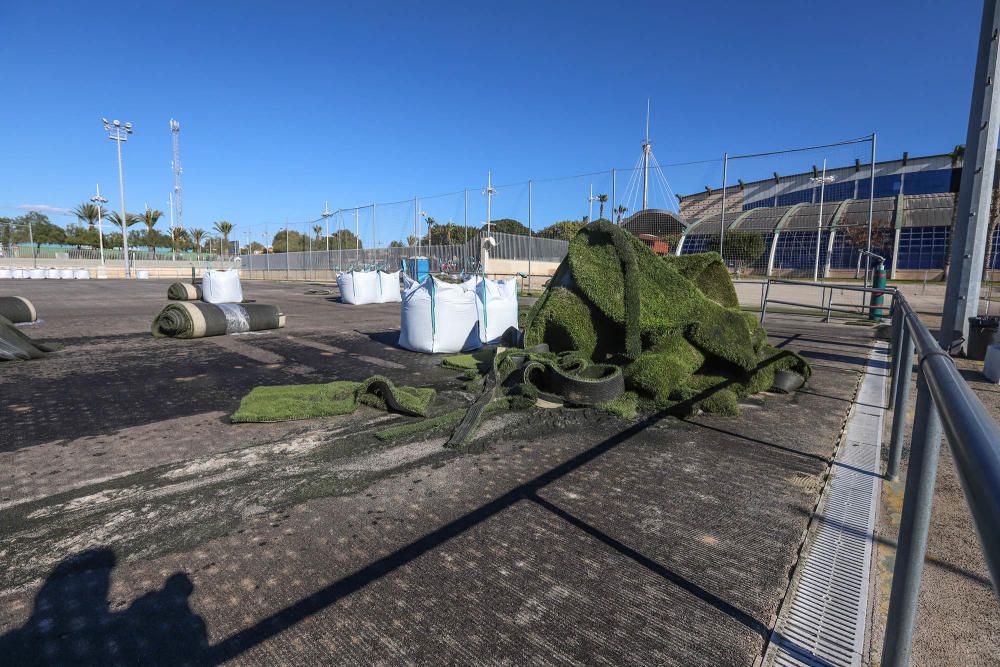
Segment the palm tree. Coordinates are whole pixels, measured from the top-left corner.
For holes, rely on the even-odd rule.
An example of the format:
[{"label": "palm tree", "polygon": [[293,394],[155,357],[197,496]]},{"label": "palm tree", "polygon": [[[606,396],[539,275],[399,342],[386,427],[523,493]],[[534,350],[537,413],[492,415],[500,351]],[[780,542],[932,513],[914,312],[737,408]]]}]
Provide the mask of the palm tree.
[{"label": "palm tree", "polygon": [[127,228],[137,223],[141,220],[141,216],[131,213],[126,213],[125,224],[122,224],[122,218],[120,213],[116,211],[109,211],[105,216],[106,220],[113,225],[115,229],[121,233],[123,237],[127,232]]},{"label": "palm tree", "polygon": [[965,145],[956,145],[951,153],[948,154],[951,159],[952,167],[956,166],[959,161],[964,159]]},{"label": "palm tree", "polygon": [[189,234],[194,243],[196,252],[200,253],[202,248],[201,244],[207,233],[204,229],[196,228],[189,230]]},{"label": "palm tree", "polygon": [[608,194],[600,194],[596,197],[600,205],[599,219],[603,219],[604,206],[608,200]]},{"label": "palm tree", "polygon": [[73,212],[80,222],[87,224],[92,231],[100,219],[101,215],[100,209],[93,203],[89,202],[85,202],[74,208]]},{"label": "palm tree", "polygon": [[150,253],[155,253],[155,243],[153,239],[154,228],[158,221],[163,216],[163,212],[159,210],[151,209],[147,206],[140,218],[147,228],[147,234],[146,238]]},{"label": "palm tree", "polygon": [[234,227],[233,223],[223,220],[215,223],[214,222],[213,229],[222,236],[222,254],[225,255],[228,251],[228,238]]},{"label": "palm tree", "polygon": [[620,223],[622,216],[629,210],[625,205],[620,205],[615,208],[616,222]]},{"label": "palm tree", "polygon": [[312,229],[315,235],[317,243],[321,240],[321,236],[324,228],[320,225],[313,225]]}]

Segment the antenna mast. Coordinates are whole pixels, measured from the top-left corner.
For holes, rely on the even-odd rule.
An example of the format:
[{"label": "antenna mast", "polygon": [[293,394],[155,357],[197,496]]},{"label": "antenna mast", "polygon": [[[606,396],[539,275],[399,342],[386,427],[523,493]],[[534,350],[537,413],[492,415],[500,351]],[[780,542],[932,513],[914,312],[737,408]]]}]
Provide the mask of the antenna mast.
[{"label": "antenna mast", "polygon": [[172,168],[174,176],[174,185],[173,194],[176,223],[176,228],[183,228],[182,185],[182,170],[180,158],[179,136],[180,128],[180,123],[172,118],[169,122],[172,135]]},{"label": "antenna mast", "polygon": [[646,128],[645,139],[642,145],[643,155],[642,159],[643,163],[643,210],[648,209],[648,191],[649,169],[651,146],[649,139],[650,100],[647,97],[647,107]]}]

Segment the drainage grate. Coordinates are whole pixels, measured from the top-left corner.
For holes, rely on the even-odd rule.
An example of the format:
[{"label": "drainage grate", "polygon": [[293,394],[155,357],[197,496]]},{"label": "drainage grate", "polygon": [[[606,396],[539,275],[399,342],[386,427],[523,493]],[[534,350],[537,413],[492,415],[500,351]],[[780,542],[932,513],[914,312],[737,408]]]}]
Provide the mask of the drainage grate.
[{"label": "drainage grate", "polygon": [[784,603],[764,660],[765,665],[859,666],[862,661],[872,553],[872,538],[880,485],[880,455],[887,370],[888,345],[880,340],[871,351],[859,391],[848,420],[843,439],[832,466],[831,477],[791,585],[791,590]]}]

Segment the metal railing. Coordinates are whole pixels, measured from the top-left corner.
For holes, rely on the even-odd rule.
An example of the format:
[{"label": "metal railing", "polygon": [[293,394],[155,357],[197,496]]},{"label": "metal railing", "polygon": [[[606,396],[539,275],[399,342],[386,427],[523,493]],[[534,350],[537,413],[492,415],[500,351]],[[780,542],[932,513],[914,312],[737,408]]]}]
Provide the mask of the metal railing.
[{"label": "metal railing", "polygon": [[[823,316],[825,322],[829,322],[834,312],[856,315],[864,315],[864,311],[874,309],[884,314],[889,313],[890,307],[881,304],[872,306],[864,302],[864,294],[888,296],[895,300],[898,296],[895,289],[886,287],[878,288],[851,285],[769,278],[765,281],[760,281],[762,292],[760,322],[765,322],[767,306],[771,304],[790,306],[809,311],[814,310]],[[792,301],[774,299],[770,295],[771,286],[775,284],[818,288],[822,289],[819,305]],[[832,300],[836,291],[854,292],[863,295],[860,304],[836,303]],[[743,282],[758,282],[756,281],[734,281],[734,283]]]},{"label": "metal railing", "polygon": [[959,372],[950,356],[940,345],[904,298],[897,294],[892,308],[892,379],[889,402],[893,407],[892,432],[886,477],[898,478],[904,429],[910,398],[910,371],[915,356],[918,364],[917,393],[908,467],[881,665],[891,666],[908,664],[916,618],[942,434],[946,436],[989,570],[995,593],[1000,585],[1000,428]]},{"label": "metal railing", "polygon": [[768,299],[769,284],[777,283],[835,290],[891,295],[891,378],[889,404],[892,410],[890,443],[885,477],[893,481],[898,478],[911,392],[910,380],[914,359],[917,363],[917,391],[909,459],[881,664],[885,666],[902,666],[908,664],[917,614],[918,599],[926,550],[942,435],[947,438],[963,490],[989,569],[994,591],[1000,600],[1000,427],[961,375],[949,354],[943,349],[901,293],[891,288],[873,288],[784,280],[769,280],[762,298],[761,317],[763,321],[768,303],[780,303],[829,314],[830,299],[824,298],[827,308],[810,304]]}]

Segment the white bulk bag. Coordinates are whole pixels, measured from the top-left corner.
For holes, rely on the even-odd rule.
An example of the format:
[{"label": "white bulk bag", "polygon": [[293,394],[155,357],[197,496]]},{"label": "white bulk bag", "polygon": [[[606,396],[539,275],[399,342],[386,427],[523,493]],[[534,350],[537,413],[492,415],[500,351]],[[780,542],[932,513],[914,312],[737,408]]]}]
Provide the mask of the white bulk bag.
[{"label": "white bulk bag", "polygon": [[45,269],[44,277],[48,279],[60,279],[60,269],[51,268],[46,270]]},{"label": "white bulk bag", "polygon": [[136,275],[137,279],[145,280],[150,278],[150,274],[149,270],[137,270]]},{"label": "white bulk bag", "polygon": [[418,352],[433,353],[453,353],[478,349],[482,344],[479,333],[479,301],[474,288],[463,284],[456,285],[438,280],[432,276],[419,283],[405,277],[405,291],[402,297],[400,337],[399,346]]},{"label": "white bulk bag", "polygon": [[239,303],[243,301],[243,297],[238,270],[218,270],[206,269],[203,274],[202,287],[202,301],[215,304],[224,303]]},{"label": "white bulk bag", "polygon": [[90,279],[90,273],[88,269],[82,268],[74,271],[74,277],[77,279]]},{"label": "white bulk bag", "polygon": [[377,272],[373,271],[352,271],[338,274],[337,280],[342,302],[357,305],[364,305],[378,302],[379,286]]},{"label": "white bulk bag", "polygon": [[32,269],[28,271],[28,277],[32,279],[46,279],[46,269]]},{"label": "white bulk bag", "polygon": [[378,303],[400,302],[402,298],[400,290],[400,271],[385,272],[377,271],[379,292],[378,295]]},{"label": "white bulk bag", "polygon": [[59,273],[60,273],[59,277],[62,279],[74,279],[75,274],[73,269],[60,269]]},{"label": "white bulk bag", "polygon": [[22,269],[12,269],[12,277],[16,279],[24,279],[29,277],[29,271]]},{"label": "white bulk bag", "polygon": [[0,279],[9,279],[13,278],[13,271],[10,269],[4,268],[0,270]]},{"label": "white bulk bag", "polygon": [[480,279],[476,289],[481,304],[480,319],[480,331],[482,335],[484,344],[496,344],[506,330],[511,327],[518,328],[518,312],[517,281],[515,277],[503,280]]}]

